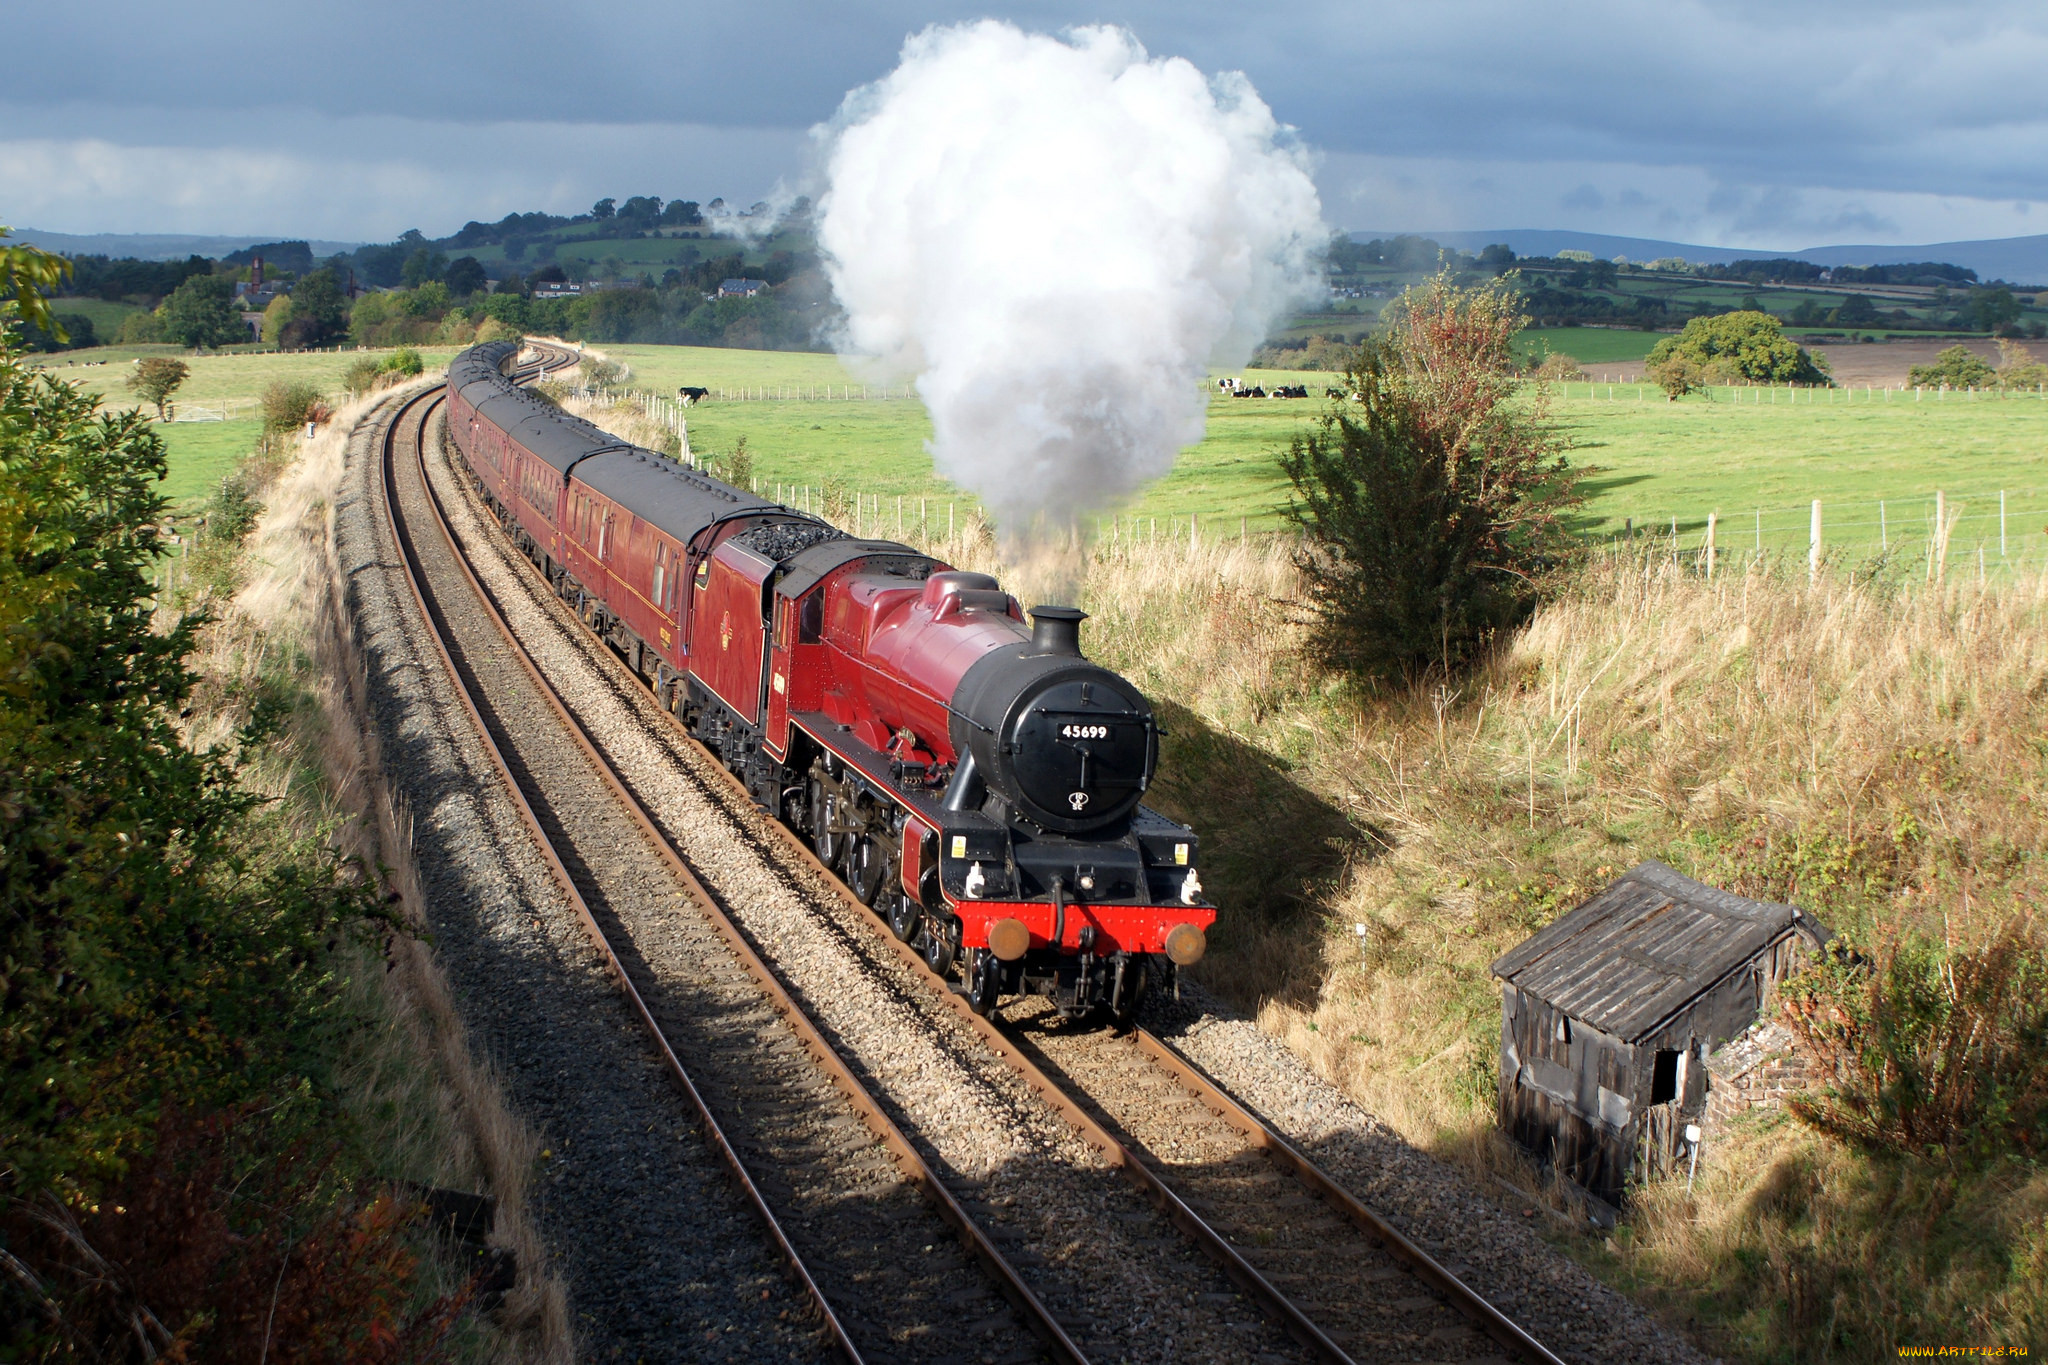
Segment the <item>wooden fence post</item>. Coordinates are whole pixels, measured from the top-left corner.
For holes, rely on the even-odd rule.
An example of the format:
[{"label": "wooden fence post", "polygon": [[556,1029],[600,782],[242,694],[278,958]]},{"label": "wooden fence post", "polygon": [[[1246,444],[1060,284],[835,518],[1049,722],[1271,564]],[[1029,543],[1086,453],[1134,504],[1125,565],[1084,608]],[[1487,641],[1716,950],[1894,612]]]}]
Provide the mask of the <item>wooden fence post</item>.
[{"label": "wooden fence post", "polygon": [[1715,568],[1715,535],[1718,516],[1718,512],[1710,512],[1707,521],[1705,545],[1705,567],[1707,579],[1711,582]]}]

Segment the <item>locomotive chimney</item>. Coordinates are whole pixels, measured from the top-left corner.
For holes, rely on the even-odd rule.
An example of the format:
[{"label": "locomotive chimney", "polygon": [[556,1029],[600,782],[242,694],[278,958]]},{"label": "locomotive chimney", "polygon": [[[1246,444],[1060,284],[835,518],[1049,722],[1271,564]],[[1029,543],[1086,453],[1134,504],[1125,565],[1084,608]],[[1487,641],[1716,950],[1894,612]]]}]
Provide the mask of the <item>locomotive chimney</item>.
[{"label": "locomotive chimney", "polygon": [[1031,609],[1034,627],[1031,653],[1038,655],[1066,655],[1080,657],[1079,626],[1088,614],[1072,607],[1040,605]]}]

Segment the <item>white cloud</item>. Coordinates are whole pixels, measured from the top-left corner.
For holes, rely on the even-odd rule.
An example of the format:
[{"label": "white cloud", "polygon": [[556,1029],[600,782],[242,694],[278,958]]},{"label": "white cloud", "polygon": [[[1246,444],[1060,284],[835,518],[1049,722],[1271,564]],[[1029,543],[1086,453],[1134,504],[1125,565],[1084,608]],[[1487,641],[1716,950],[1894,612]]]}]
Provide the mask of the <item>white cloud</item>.
[{"label": "white cloud", "polygon": [[[412,226],[442,236],[470,218],[492,219],[511,211],[583,212],[597,197],[637,193],[752,202],[795,164],[804,138],[794,131],[651,124],[610,125],[532,122],[456,123],[378,116],[335,120],[284,109],[251,119],[162,111],[158,118],[82,119],[0,108],[0,185],[8,186],[0,220],[61,232],[281,233],[334,239],[385,240]],[[238,125],[227,140],[210,139],[227,121]],[[46,135],[67,122],[85,135]]]}]

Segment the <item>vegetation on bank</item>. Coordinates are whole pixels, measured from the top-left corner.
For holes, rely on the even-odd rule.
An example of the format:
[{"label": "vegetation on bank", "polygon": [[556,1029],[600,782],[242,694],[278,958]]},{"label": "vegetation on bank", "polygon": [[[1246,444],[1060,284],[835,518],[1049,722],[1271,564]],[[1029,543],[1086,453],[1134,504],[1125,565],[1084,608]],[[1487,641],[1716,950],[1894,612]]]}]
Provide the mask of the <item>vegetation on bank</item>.
[{"label": "vegetation on bank", "polygon": [[246,568],[242,548],[279,457],[258,459],[218,493],[172,593],[151,582],[165,553],[162,440],[139,412],[100,413],[96,394],[29,370],[0,318],[0,688],[0,1141],[0,1359],[130,1358],[412,1362],[468,1351],[479,1329],[461,1316],[475,1289],[447,1269],[391,1179],[441,1175],[429,1083],[383,992],[383,944],[395,925],[371,871],[340,853],[338,812],[323,797],[317,712],[303,654],[277,651],[229,602]]}]

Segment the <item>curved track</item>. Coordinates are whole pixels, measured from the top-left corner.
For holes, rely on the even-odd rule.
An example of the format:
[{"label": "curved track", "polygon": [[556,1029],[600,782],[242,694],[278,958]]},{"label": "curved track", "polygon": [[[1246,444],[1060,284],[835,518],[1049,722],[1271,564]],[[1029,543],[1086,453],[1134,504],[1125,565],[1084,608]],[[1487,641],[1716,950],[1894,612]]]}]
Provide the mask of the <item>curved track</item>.
[{"label": "curved track", "polygon": [[[770,822],[753,822],[749,837],[781,861],[797,860],[823,876],[839,901],[840,919],[860,923],[881,954],[895,957],[1086,1143],[1292,1338],[1318,1359],[1343,1362],[1391,1357],[1461,1360],[1513,1359],[1556,1365],[1556,1357],[1348,1191],[1162,1040],[1141,1029],[1128,1036],[1064,1027],[1023,1001],[1007,1007],[1016,1020],[1006,1029],[982,1018],[876,920],[799,837]],[[753,805],[742,786],[672,720],[662,742],[692,749],[735,809]],[[641,833],[663,848],[672,873],[694,880],[683,857],[642,811]],[[607,655],[613,688],[642,690],[625,666]],[[538,685],[541,674],[493,607],[492,615]],[[569,708],[556,696],[551,703],[561,723],[580,730]],[[580,744],[587,760],[605,766],[597,748],[585,737]],[[631,803],[626,787],[614,775],[607,780],[615,797]],[[1077,1348],[1034,1327],[1057,1353]],[[699,882],[693,900],[713,904]],[[727,924],[733,942],[744,949],[744,938]]]},{"label": "curved track", "polygon": [[[1080,1351],[755,954],[585,736],[462,561],[422,465],[427,427],[443,399],[433,391],[404,404],[391,420],[382,445],[385,506],[420,613],[490,756],[557,880],[721,1157],[845,1358],[954,1360],[963,1323],[982,1335],[1036,1336],[1053,1360],[1082,1362]],[[486,686],[480,652],[494,648],[518,663],[528,685],[522,696],[502,668]],[[584,762],[572,763],[533,723],[544,709]],[[552,346],[522,375],[573,363],[574,355]],[[984,1280],[955,1257],[931,1254],[950,1235],[981,1269]],[[679,898],[697,914],[696,927],[672,912]]]}]

